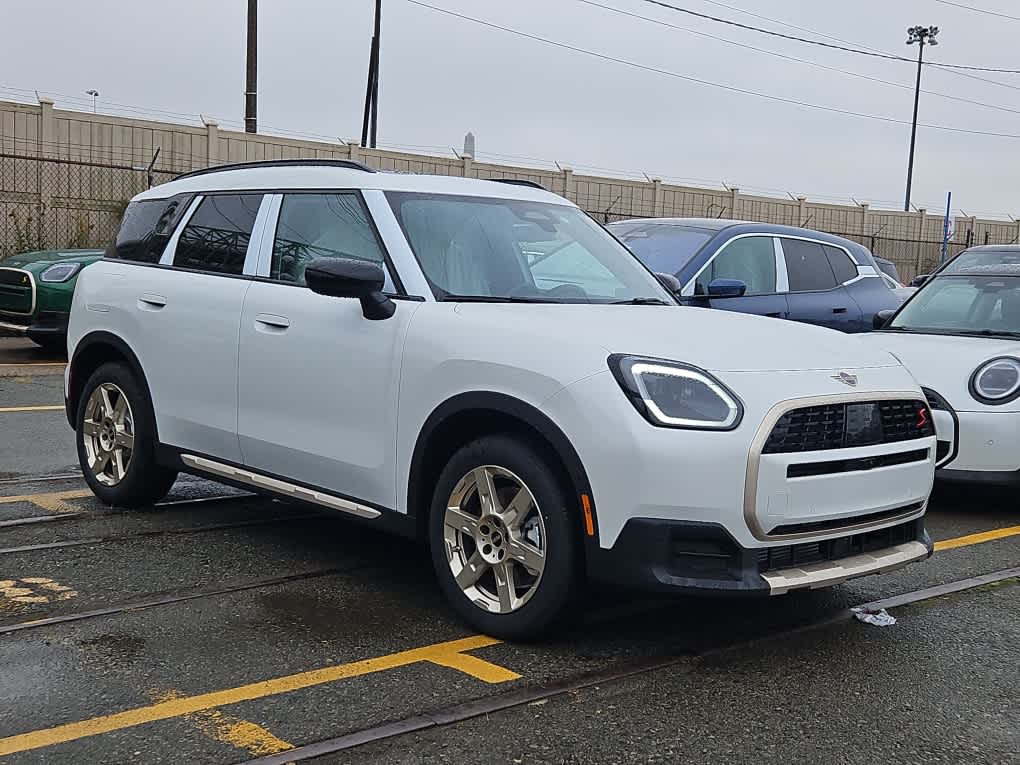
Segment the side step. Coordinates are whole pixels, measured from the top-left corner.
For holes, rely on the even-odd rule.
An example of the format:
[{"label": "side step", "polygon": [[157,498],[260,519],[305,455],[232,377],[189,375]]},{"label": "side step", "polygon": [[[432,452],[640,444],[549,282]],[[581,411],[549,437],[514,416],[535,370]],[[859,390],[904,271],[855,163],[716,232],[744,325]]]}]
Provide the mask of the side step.
[{"label": "side step", "polygon": [[364,518],[372,519],[381,516],[381,511],[343,498],[270,477],[234,466],[189,454],[181,454],[180,458],[184,464],[194,469],[302,501],[308,502]]}]

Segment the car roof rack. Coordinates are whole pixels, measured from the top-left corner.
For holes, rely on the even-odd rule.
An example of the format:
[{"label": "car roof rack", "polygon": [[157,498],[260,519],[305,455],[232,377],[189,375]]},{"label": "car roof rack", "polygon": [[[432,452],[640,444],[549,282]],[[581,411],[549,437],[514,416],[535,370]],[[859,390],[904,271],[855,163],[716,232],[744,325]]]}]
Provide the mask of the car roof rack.
[{"label": "car roof rack", "polygon": [[176,176],[175,180],[240,169],[247,169],[269,167],[324,166],[358,170],[375,174],[376,170],[356,161],[340,159],[318,158],[309,158],[307,159],[289,159],[254,161],[217,165],[189,172]]},{"label": "car roof rack", "polygon": [[537,189],[545,191],[547,190],[544,186],[534,181],[524,179],[504,178],[491,178],[487,180],[495,182]]}]

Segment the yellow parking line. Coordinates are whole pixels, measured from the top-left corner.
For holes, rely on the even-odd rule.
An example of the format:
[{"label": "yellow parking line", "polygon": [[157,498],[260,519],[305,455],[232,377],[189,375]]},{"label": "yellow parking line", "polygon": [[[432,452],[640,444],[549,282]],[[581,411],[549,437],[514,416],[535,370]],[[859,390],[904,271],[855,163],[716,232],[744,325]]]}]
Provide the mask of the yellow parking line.
[{"label": "yellow parking line", "polygon": [[0,739],[0,756],[40,748],[162,720],[175,718],[227,705],[276,695],[336,681],[419,663],[430,663],[454,668],[491,684],[519,679],[520,675],[500,666],[472,657],[470,662],[459,662],[456,656],[462,652],[499,644],[498,640],[485,636],[474,636],[374,658],[300,673],[213,692],[159,702],[151,705],[86,720],[20,734]]},{"label": "yellow parking line", "polygon": [[947,550],[991,541],[1012,536],[1020,535],[1020,526],[1014,526],[988,531],[935,542],[935,551]]},{"label": "yellow parking line", "polygon": [[[184,717],[191,721],[205,734],[214,739],[246,751],[254,758],[274,754],[294,748],[294,745],[277,737],[260,725],[213,709],[189,714]],[[159,701],[179,700],[182,696],[177,690],[155,695]]]},{"label": "yellow parking line", "polygon": [[0,504],[7,504],[21,502],[29,502],[45,510],[56,513],[76,512],[78,509],[63,501],[69,499],[78,499],[93,496],[90,489],[53,492],[8,496],[0,496]]},{"label": "yellow parking line", "polygon": [[45,406],[24,406],[0,408],[0,413],[34,412],[45,411],[62,411],[66,408],[62,405],[47,405]]}]

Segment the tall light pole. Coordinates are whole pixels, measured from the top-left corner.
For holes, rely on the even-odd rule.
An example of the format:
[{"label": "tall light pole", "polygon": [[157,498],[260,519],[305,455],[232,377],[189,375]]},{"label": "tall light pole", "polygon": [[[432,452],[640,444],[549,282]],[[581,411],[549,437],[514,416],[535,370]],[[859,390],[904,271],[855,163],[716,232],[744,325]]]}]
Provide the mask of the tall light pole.
[{"label": "tall light pole", "polygon": [[90,89],[84,92],[92,97],[93,114],[96,112],[96,100],[100,94],[96,89]]},{"label": "tall light pole", "polygon": [[246,67],[245,107],[245,132],[252,133],[257,132],[257,0],[248,0],[247,7],[247,44]]},{"label": "tall light pole", "polygon": [[938,44],[935,38],[939,31],[938,27],[933,26],[925,27],[918,25],[907,29],[908,34],[907,45],[919,43],[918,53],[916,82],[911,135],[909,153],[904,211],[909,212],[911,201],[911,192],[916,136],[918,109],[924,49],[925,44],[933,46]]},{"label": "tall light pole", "polygon": [[381,10],[382,0],[375,0],[374,31],[370,51],[362,136],[362,147],[376,148],[377,126],[379,70],[379,55],[381,28]]}]

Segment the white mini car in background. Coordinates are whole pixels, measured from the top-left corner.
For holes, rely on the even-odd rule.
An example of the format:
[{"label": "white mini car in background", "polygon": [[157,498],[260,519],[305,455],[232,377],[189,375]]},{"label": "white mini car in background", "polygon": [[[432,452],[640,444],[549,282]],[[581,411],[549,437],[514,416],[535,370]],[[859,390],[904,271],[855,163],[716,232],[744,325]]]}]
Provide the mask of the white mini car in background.
[{"label": "white mini car in background", "polygon": [[137,505],[160,499],[181,470],[336,510],[378,527],[428,541],[440,587],[460,614],[478,630],[510,639],[534,636],[563,614],[582,577],[664,591],[769,594],[829,585],[925,559],[932,549],[922,520],[933,481],[935,440],[927,403],[912,376],[892,355],[829,329],[676,305],[672,294],[627,250],[572,203],[531,184],[381,173],[346,161],[274,161],[200,171],[142,193],[131,202],[109,256],[82,272],[70,320],[66,399],[86,480],[108,504]]},{"label": "white mini car in background", "polygon": [[891,351],[909,368],[924,389],[933,410],[938,440],[937,458],[938,478],[1004,484],[1020,484],[1020,246],[986,246],[969,248],[926,279],[919,292],[891,317],[881,317],[879,331],[867,334],[865,341]]}]

